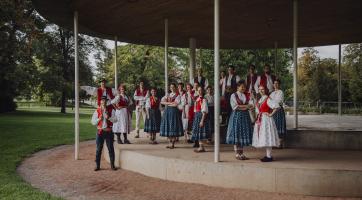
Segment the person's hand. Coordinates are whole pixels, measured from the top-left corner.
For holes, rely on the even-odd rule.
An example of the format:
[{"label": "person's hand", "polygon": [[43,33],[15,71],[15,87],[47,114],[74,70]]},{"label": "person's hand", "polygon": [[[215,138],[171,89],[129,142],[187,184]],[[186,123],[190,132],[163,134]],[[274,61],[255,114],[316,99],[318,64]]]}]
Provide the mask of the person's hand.
[{"label": "person's hand", "polygon": [[199,126],[200,128],[204,126],[204,122],[202,120],[199,124]]},{"label": "person's hand", "polygon": [[107,119],[109,119],[109,115],[107,114],[106,113],[104,117]]},{"label": "person's hand", "polygon": [[268,116],[271,117],[274,115],[272,113],[268,113]]}]

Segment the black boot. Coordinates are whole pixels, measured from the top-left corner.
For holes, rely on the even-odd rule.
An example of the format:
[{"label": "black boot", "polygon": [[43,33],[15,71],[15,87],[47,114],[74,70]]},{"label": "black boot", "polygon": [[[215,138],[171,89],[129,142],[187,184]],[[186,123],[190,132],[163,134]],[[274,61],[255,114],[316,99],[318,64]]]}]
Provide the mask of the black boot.
[{"label": "black boot", "polygon": [[200,141],[196,140],[193,146],[193,148],[197,148],[201,146],[199,146],[199,142]]},{"label": "black boot", "polygon": [[111,163],[111,169],[114,171],[118,170],[117,169],[114,164],[115,163]]},{"label": "black boot", "polygon": [[123,143],[120,137],[120,133],[116,133],[117,137],[117,143],[119,144],[123,144]]},{"label": "black boot", "polygon": [[124,139],[124,144],[131,144],[129,140],[127,138],[127,133],[123,133]]},{"label": "black boot", "polygon": [[94,171],[99,171],[100,169],[100,164],[96,164],[96,168],[95,166]]}]

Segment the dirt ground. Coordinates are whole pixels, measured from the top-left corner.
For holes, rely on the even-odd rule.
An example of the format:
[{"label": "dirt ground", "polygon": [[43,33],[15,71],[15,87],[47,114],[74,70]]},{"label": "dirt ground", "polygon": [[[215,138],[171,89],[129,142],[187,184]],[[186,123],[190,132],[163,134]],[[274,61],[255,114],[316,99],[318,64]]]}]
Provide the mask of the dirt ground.
[{"label": "dirt ground", "polygon": [[320,197],[302,196],[285,194],[250,191],[238,189],[231,189],[212,187],[196,184],[172,182],[149,177],[136,173],[120,169],[116,171],[111,171],[108,163],[102,160],[101,166],[102,170],[95,172],[93,170],[95,166],[95,141],[81,142],[80,149],[80,156],[81,160],[74,161],[74,147],[69,145],[60,146],[52,149],[39,152],[24,160],[18,169],[18,173],[29,183],[34,187],[60,197],[67,199],[96,199],[149,200],[188,200],[192,199],[209,200],[216,200],[225,199],[229,200],[238,199],[242,200],[244,199],[261,200],[265,199],[272,200],[280,200],[301,199],[305,200],[324,199],[329,200],[342,199],[344,198]]}]

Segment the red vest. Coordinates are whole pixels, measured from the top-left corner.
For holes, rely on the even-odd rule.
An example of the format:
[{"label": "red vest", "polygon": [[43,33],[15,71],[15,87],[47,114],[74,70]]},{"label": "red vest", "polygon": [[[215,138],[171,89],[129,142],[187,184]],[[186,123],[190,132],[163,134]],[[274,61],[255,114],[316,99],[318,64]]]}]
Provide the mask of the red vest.
[{"label": "red vest", "polygon": [[[267,76],[265,74],[264,72],[264,74],[260,76],[260,85],[263,86],[264,86],[266,93],[267,94],[269,94],[269,90],[267,86]],[[276,79],[274,75],[270,75],[271,78],[273,83],[274,83],[275,79]]]},{"label": "red vest", "polygon": [[257,105],[259,109],[259,113],[261,113],[265,112],[270,113],[272,109],[268,106],[267,102],[269,98],[269,97],[264,100],[264,101],[260,106],[258,102],[257,101]]},{"label": "red vest", "polygon": [[128,106],[129,102],[127,99],[121,96],[120,95],[120,99],[117,105],[117,106],[122,107]]},{"label": "red vest", "polygon": [[160,102],[158,98],[156,97],[151,96],[150,99],[151,109],[158,109],[159,107]]},{"label": "red vest", "polygon": [[195,111],[197,112],[201,112],[202,109],[203,97],[200,97],[196,100],[195,105]]},{"label": "red vest", "polygon": [[[109,106],[106,108],[108,116],[111,117],[112,113],[112,109],[113,110],[111,106]],[[99,118],[101,118],[99,117],[103,115],[102,111],[100,107],[98,107],[97,110],[97,115],[98,113],[97,117]],[[112,128],[113,124],[110,120],[106,120],[107,122],[107,128]],[[102,129],[103,120],[100,120],[98,123],[97,127],[98,129]]]},{"label": "red vest", "polygon": [[[98,106],[100,106],[100,102],[102,98],[103,92],[102,88],[98,88],[97,91],[97,96]],[[114,99],[114,96],[112,92],[112,89],[108,87],[105,88],[106,90],[107,97],[108,96],[111,98],[109,99]]]},{"label": "red vest", "polygon": [[[136,96],[141,96],[145,97],[147,94],[148,90],[144,88],[142,92],[141,92],[140,88],[137,88],[136,91]],[[139,103],[138,99],[136,102],[136,105],[140,104]]]}]

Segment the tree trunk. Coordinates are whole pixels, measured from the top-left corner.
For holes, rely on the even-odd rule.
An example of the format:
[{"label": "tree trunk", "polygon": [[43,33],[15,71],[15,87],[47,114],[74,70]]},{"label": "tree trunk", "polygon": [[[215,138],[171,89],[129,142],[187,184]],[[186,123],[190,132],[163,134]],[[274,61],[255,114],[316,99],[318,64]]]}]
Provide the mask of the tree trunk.
[{"label": "tree trunk", "polygon": [[61,103],[61,113],[64,113],[65,115],[66,111],[66,94],[64,90],[64,88],[62,92]]}]

